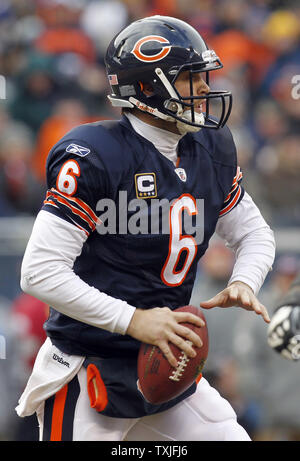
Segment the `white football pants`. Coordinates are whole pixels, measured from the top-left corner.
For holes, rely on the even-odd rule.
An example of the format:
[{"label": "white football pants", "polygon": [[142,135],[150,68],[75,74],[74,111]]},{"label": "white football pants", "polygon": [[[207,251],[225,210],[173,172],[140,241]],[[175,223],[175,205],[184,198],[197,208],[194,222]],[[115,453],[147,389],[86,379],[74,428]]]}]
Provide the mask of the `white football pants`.
[{"label": "white football pants", "polygon": [[135,419],[123,419],[107,417],[97,412],[91,407],[86,384],[86,369],[82,367],[75,378],[77,393],[72,396],[63,395],[63,391],[40,405],[37,412],[40,429],[40,440],[106,441],[241,441],[250,441],[248,434],[237,422],[236,415],[230,404],[202,377],[194,394],[170,409],[160,413]]}]

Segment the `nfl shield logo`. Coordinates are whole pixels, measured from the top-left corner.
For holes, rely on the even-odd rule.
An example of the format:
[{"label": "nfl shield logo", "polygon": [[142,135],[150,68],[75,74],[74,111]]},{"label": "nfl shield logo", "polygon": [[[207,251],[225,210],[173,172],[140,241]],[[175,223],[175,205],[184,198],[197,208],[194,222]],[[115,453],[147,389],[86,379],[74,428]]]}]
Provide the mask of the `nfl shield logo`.
[{"label": "nfl shield logo", "polygon": [[181,180],[181,181],[186,182],[187,178],[187,176],[185,170],[182,168],[176,168],[175,171],[178,176]]}]

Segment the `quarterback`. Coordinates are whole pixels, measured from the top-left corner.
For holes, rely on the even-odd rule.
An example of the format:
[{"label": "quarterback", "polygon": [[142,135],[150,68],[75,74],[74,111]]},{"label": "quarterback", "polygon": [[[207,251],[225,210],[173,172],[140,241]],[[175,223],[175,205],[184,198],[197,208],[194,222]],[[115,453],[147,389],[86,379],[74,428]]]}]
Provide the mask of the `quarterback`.
[{"label": "quarterback", "polygon": [[[154,16],[133,22],[111,41],[106,54],[106,68],[111,89],[110,102],[122,112],[120,120],[103,121],[79,126],[67,133],[50,151],[47,162],[47,196],[35,222],[22,263],[21,286],[24,291],[42,300],[50,306],[50,314],[45,326],[47,338],[38,355],[32,374],[15,410],[22,417],[37,412],[40,428],[40,440],[200,440],[251,440],[238,422],[234,410],[203,377],[178,397],[160,405],[149,404],[137,388],[137,355],[141,341],[158,346],[172,366],[178,365],[169,345],[174,343],[189,357],[195,356],[193,345],[201,347],[200,337],[181,323],[189,322],[202,327],[204,321],[190,313],[174,312],[176,308],[189,304],[198,262],[208,248],[210,238],[216,232],[236,254],[236,260],[231,277],[223,291],[201,304],[203,309],[239,307],[260,315],[266,323],[270,321],[266,307],[259,302],[257,295],[274,260],[275,247],[273,233],[241,183],[242,179],[233,138],[226,124],[231,111],[232,95],[227,91],[210,90],[209,73],[223,67],[220,59],[206,44],[197,31],[181,20],[162,16]],[[105,210],[104,203],[117,205],[113,209]],[[155,208],[155,200],[168,206]],[[167,214],[168,232],[162,224]]]}]

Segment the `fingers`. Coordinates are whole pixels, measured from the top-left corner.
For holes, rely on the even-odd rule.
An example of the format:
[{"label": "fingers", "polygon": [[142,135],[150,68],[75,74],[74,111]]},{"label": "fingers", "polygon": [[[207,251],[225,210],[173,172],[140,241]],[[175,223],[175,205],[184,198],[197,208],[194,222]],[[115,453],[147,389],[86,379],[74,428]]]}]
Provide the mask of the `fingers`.
[{"label": "fingers", "polygon": [[170,347],[170,343],[175,345],[189,357],[193,358],[196,356],[196,352],[193,347],[194,346],[200,348],[203,344],[201,338],[190,328],[181,324],[184,323],[192,323],[202,328],[206,323],[201,318],[191,313],[178,313],[172,312],[174,322],[166,332],[166,341],[161,341],[157,344],[160,348],[167,359],[172,366],[177,367],[177,361]]},{"label": "fingers", "polygon": [[161,350],[163,354],[168,361],[172,367],[176,368],[178,365],[177,361],[169,346],[168,342],[164,341],[162,341],[157,343],[157,347]]},{"label": "fingers", "polygon": [[241,296],[240,297],[240,302],[239,306],[247,310],[254,311],[257,315],[261,315],[265,322],[268,323],[270,322],[270,318],[267,309],[264,305],[260,303],[253,293],[249,292],[242,292]]},{"label": "fingers", "polygon": [[147,310],[137,309],[136,310],[128,327],[127,334],[142,342],[158,346],[171,365],[177,367],[177,361],[170,347],[170,343],[173,343],[189,357],[195,357],[195,351],[192,346],[201,347],[202,343],[200,337],[188,327],[181,324],[184,323],[190,323],[202,328],[205,324],[203,319],[189,312],[174,312],[170,309],[166,307],[160,307]]},{"label": "fingers", "polygon": [[176,344],[178,347],[189,355],[189,351],[193,351],[193,347],[187,347],[185,351],[186,340],[195,346],[199,348],[203,345],[202,341],[199,335],[189,328],[178,324],[177,325],[175,329],[175,332],[179,340]]},{"label": "fingers", "polygon": [[189,312],[173,312],[174,317],[178,323],[191,323],[199,327],[201,327],[205,326],[205,321],[200,317],[196,315]]},{"label": "fingers", "polygon": [[236,282],[229,286],[221,292],[214,297],[207,301],[201,302],[200,306],[205,309],[209,309],[213,307],[230,307],[235,306],[240,307],[246,310],[253,311],[258,315],[261,315],[263,319],[266,323],[270,323],[270,318],[267,310],[265,306],[259,302],[250,287],[245,284],[241,282]]},{"label": "fingers", "polygon": [[[157,344],[163,353],[166,358],[172,366],[176,368],[178,364],[170,346],[170,343],[176,346],[184,353],[190,358],[194,358],[197,354],[192,345],[197,345],[197,347],[201,347],[203,344],[199,336],[189,328],[177,326],[179,327],[177,329],[180,336],[174,332],[170,332],[168,335],[168,341],[162,341]],[[189,339],[183,339],[185,338],[191,338]]]},{"label": "fingers", "polygon": [[263,318],[266,323],[270,323],[270,319],[267,309],[264,305],[260,303],[261,314]]},{"label": "fingers", "polygon": [[206,301],[204,301],[200,303],[200,307],[204,308],[205,309],[210,309],[214,307],[217,307],[223,304],[223,298],[220,294]]},{"label": "fingers", "polygon": [[258,303],[257,303],[251,302],[250,293],[247,291],[242,291],[240,295],[241,304],[242,304],[245,309],[250,308],[251,308],[251,304],[253,304],[254,307],[256,303],[258,305],[256,307],[259,309]]}]

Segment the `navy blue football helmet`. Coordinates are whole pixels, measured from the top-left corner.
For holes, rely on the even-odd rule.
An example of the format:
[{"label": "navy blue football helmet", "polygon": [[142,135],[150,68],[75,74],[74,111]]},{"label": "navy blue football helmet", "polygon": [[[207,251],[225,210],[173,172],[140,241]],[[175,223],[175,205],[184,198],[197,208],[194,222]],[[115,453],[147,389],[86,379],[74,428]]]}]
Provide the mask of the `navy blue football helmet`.
[{"label": "navy blue football helmet", "polygon": [[[107,50],[105,61],[107,72],[112,94],[108,96],[113,106],[125,108],[137,108],[158,118],[172,122],[177,122],[178,127],[184,127],[185,132],[190,131],[197,131],[203,127],[216,129],[224,126],[231,112],[232,96],[229,91],[211,91],[207,94],[201,96],[193,94],[193,73],[205,73],[206,83],[209,84],[209,72],[224,67],[214,51],[209,49],[201,36],[193,27],[179,19],[158,15],[135,21],[120,32],[111,42]],[[175,84],[180,72],[189,71],[190,83],[190,96],[182,97],[176,89]],[[217,99],[221,102],[220,111],[217,118],[209,115],[209,101],[213,99]],[[194,108],[205,100],[206,112],[199,114]],[[150,95],[146,95],[143,88],[145,83],[150,84],[153,90]]]}]

